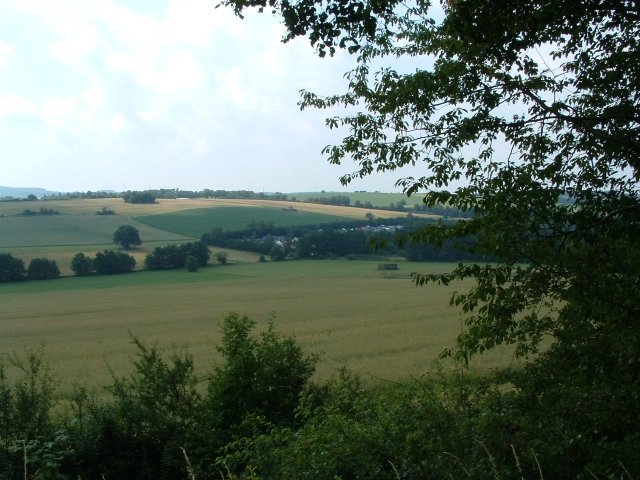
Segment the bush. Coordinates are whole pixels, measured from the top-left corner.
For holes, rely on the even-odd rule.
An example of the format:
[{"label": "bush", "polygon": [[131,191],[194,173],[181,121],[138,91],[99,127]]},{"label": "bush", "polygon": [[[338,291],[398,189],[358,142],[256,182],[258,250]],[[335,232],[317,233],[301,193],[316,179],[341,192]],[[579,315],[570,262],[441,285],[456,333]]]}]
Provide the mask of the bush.
[{"label": "bush", "polygon": [[[31,472],[40,473],[41,478],[56,478],[45,474],[58,467],[54,463],[56,455],[44,457],[45,453],[50,453],[55,446],[51,443],[50,448],[43,444],[53,432],[50,411],[54,404],[53,397],[55,382],[43,357],[43,350],[27,352],[24,359],[14,355],[9,358],[9,365],[19,372],[13,385],[8,381],[4,364],[0,364],[0,478],[23,478],[23,473],[26,477],[25,467]],[[25,466],[25,450],[28,454]],[[40,478],[37,474],[34,478]]]},{"label": "bush", "polygon": [[210,256],[209,248],[203,242],[192,242],[180,245],[168,245],[164,247],[157,247],[149,254],[145,258],[144,265],[146,270],[160,270],[186,268],[186,260],[189,256],[193,256],[197,261],[199,266],[207,266]]},{"label": "bush", "polygon": [[137,204],[152,204],[156,203],[156,198],[153,193],[146,191],[141,192],[128,192],[123,195],[123,200],[128,203]]},{"label": "bush", "polygon": [[93,260],[89,257],[87,257],[82,253],[77,253],[73,258],[71,264],[71,268],[77,276],[85,276],[89,275],[93,273],[95,269]]},{"label": "bush", "polygon": [[224,358],[224,364],[217,367],[208,385],[209,405],[214,424],[227,429],[240,424],[244,416],[251,413],[263,416],[269,421],[277,424],[290,423],[294,420],[294,411],[298,403],[298,397],[314,372],[317,358],[313,356],[305,356],[300,346],[290,337],[283,337],[276,331],[272,321],[258,339],[252,338],[250,334],[256,323],[245,316],[232,313],[224,318],[222,329],[222,345],[217,348]]},{"label": "bush", "polygon": [[24,280],[26,273],[23,260],[15,258],[10,254],[0,254],[0,282],[11,282]]},{"label": "bush", "polygon": [[285,251],[283,247],[276,245],[274,245],[271,249],[269,253],[270,257],[272,261],[283,261],[285,258]]},{"label": "bush", "polygon": [[110,250],[106,250],[101,253],[97,253],[93,262],[96,273],[101,274],[113,274],[126,273],[131,271],[135,268],[136,262],[134,258],[126,253],[116,252]]},{"label": "bush", "polygon": [[111,209],[107,209],[109,208],[103,206],[100,210],[95,213],[98,215],[114,215],[116,214],[115,210]]},{"label": "bush", "polygon": [[186,258],[185,263],[185,267],[188,271],[192,272],[196,272],[200,267],[200,265],[197,258],[191,255]]},{"label": "bush", "polygon": [[60,271],[55,261],[44,258],[33,258],[31,261],[27,270],[27,278],[33,280],[52,279],[60,277]]}]

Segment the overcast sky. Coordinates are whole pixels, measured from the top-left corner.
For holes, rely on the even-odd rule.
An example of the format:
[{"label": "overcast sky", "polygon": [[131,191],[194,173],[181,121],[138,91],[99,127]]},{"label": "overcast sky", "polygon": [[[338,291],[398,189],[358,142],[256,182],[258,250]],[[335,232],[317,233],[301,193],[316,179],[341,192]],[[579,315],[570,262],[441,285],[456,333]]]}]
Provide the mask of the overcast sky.
[{"label": "overcast sky", "polygon": [[[344,90],[343,75],[353,61],[346,54],[332,59],[317,59],[305,38],[282,45],[282,26],[270,15],[250,14],[242,21],[225,8],[214,9],[217,0],[0,0],[0,185],[16,187],[40,187],[56,191],[117,190],[156,188],[204,189],[245,189],[270,192],[344,190],[337,178],[353,169],[355,165],[330,166],[320,153],[323,146],[340,141],[338,136],[324,127],[326,112],[298,110],[299,91],[304,88],[324,95]],[[354,183],[347,190],[399,191],[392,186],[399,173]]]}]

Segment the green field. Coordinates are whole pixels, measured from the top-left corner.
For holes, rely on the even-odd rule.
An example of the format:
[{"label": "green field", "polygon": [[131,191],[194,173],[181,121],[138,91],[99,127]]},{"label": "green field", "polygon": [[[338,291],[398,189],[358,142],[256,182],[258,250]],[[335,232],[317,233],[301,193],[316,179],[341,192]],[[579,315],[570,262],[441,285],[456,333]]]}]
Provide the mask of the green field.
[{"label": "green field", "polygon": [[[77,253],[92,255],[105,249],[113,249],[112,234],[121,225],[130,224],[139,229],[143,245],[129,253],[137,259],[139,269],[145,257],[154,247],[199,239],[201,234],[216,226],[221,226],[226,230],[245,229],[250,221],[264,221],[283,226],[327,222],[364,217],[362,209],[262,200],[226,200],[216,199],[160,200],[155,204],[128,204],[117,198],[103,199],[86,199],[39,201],[0,202],[0,253],[9,253],[23,260],[26,266],[33,258],[44,257],[56,261],[63,275],[71,275],[70,265],[72,257]],[[25,209],[39,211],[42,207],[60,213],[55,215],[21,216]],[[114,210],[116,215],[96,215],[103,207]],[[288,211],[284,209],[300,206],[299,211]],[[391,214],[395,212],[380,212],[380,215]]]},{"label": "green field", "polygon": [[395,204],[401,201],[405,201],[407,205],[422,204],[423,195],[415,194],[410,197],[400,193],[366,192],[300,192],[288,194],[289,198],[296,198],[297,201],[305,201],[311,198],[329,198],[335,196],[348,196],[352,205],[357,201],[364,203],[369,202],[376,207],[387,208],[391,203]]},{"label": "green field", "polygon": [[[319,355],[318,378],[326,379],[336,368],[345,365],[362,375],[366,381],[396,380],[426,373],[441,350],[451,344],[460,329],[459,312],[447,304],[452,287],[415,287],[409,278],[412,271],[444,271],[453,267],[449,264],[413,264],[399,261],[399,271],[379,272],[375,261],[294,261],[258,263],[258,254],[228,250],[230,264],[207,267],[193,274],[185,271],[142,272],[114,276],[72,277],[69,267],[72,256],[80,251],[90,255],[106,248],[115,248],[111,242],[113,231],[122,223],[138,226],[144,245],[130,252],[141,266],[144,256],[156,246],[190,240],[218,225],[226,231],[245,228],[250,221],[263,221],[282,226],[362,218],[362,209],[284,202],[196,199],[183,201],[164,200],[152,205],[128,205],[117,199],[0,203],[0,253],[10,253],[27,262],[34,257],[46,257],[57,261],[65,277],[55,280],[0,284],[0,357],[45,346],[47,359],[60,382],[60,396],[67,397],[74,383],[84,383],[97,393],[110,382],[110,371],[124,376],[131,368],[131,333],[165,350],[187,347],[194,356],[199,373],[207,372],[218,358],[215,347],[219,339],[218,327],[223,316],[232,311],[250,315],[263,327],[274,316],[279,330],[295,336],[307,352]],[[480,359],[476,368],[485,370],[510,361],[509,353],[503,350]],[[23,209],[39,210],[41,205],[59,211],[60,215],[20,217]],[[116,215],[100,216],[94,213],[103,206],[116,210]],[[285,211],[292,204],[298,211]]]},{"label": "green field", "polygon": [[258,222],[272,223],[277,226],[289,226],[324,223],[346,220],[341,216],[301,211],[290,211],[284,208],[245,206],[225,206],[227,207],[201,208],[160,214],[134,217],[137,221],[154,228],[198,238],[204,233],[215,227],[222,227],[226,231],[242,230],[247,228],[248,224],[253,221]]},{"label": "green field", "polygon": [[[140,272],[109,277],[77,278],[0,285],[0,331],[0,354],[19,353],[45,344],[46,356],[61,383],[59,395],[66,397],[76,381],[98,391],[110,381],[110,369],[119,376],[128,373],[133,350],[130,341],[130,332],[165,350],[185,347],[192,351],[199,373],[207,372],[218,357],[215,347],[219,339],[218,329],[222,316],[231,311],[247,314],[259,322],[261,328],[274,315],[279,329],[296,337],[306,351],[320,355],[318,378],[326,378],[338,367],[345,365],[364,376],[366,381],[395,380],[425,373],[442,349],[451,344],[460,327],[458,311],[448,306],[449,288],[433,286],[419,289],[410,282],[410,273],[415,270],[440,271],[451,268],[451,264],[413,264],[401,262],[398,272],[378,272],[375,261],[297,261],[269,263],[248,263],[209,267],[197,272]],[[498,351],[481,360],[478,368],[484,370],[509,361],[508,353]]]},{"label": "green field", "polygon": [[17,216],[0,218],[0,248],[5,249],[40,246],[102,245],[112,243],[113,232],[120,226],[124,224],[133,224],[140,232],[141,238],[145,241],[167,241],[188,240],[184,236],[159,229],[118,216],[78,215],[52,215],[50,216]]}]

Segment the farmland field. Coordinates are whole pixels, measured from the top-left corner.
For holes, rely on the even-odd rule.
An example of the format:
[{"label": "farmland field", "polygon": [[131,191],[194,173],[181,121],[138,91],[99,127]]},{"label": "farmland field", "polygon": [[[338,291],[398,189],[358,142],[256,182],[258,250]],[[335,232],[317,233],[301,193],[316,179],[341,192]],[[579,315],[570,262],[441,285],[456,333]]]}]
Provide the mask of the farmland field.
[{"label": "farmland field", "polygon": [[184,236],[161,230],[117,216],[59,215],[51,215],[49,216],[21,216],[0,218],[0,248],[7,249],[17,247],[52,246],[93,245],[111,244],[113,232],[124,223],[133,224],[140,232],[141,238],[148,241],[167,241],[188,240]]},{"label": "farmland field", "polygon": [[[258,254],[228,250],[230,264],[207,267],[193,274],[185,271],[142,272],[114,276],[72,277],[69,267],[72,256],[79,251],[89,255],[111,247],[112,233],[121,224],[131,224],[139,228],[144,245],[130,252],[141,266],[145,255],[158,245],[190,241],[217,225],[227,230],[246,227],[251,220],[287,225],[364,218],[363,209],[324,205],[262,200],[162,200],[152,205],[131,205],[115,199],[28,202],[0,202],[0,253],[10,253],[27,262],[32,258],[45,257],[57,261],[64,277],[56,280],[0,284],[0,358],[44,346],[46,358],[60,382],[59,396],[68,397],[74,383],[82,383],[98,393],[110,382],[110,371],[119,376],[129,372],[132,354],[131,333],[167,352],[174,348],[187,348],[193,354],[199,374],[209,371],[218,358],[215,347],[219,340],[218,328],[223,316],[232,311],[251,316],[262,329],[273,316],[280,331],[294,335],[307,352],[319,355],[318,378],[325,379],[343,364],[362,375],[367,382],[402,379],[427,372],[441,350],[450,345],[460,329],[459,313],[447,304],[452,287],[415,287],[410,280],[411,271],[444,271],[453,265],[399,262],[399,271],[379,272],[374,261],[294,261],[258,263]],[[485,370],[510,361],[508,351],[499,350],[477,362],[476,369]],[[55,210],[57,215],[20,216],[26,208],[37,211],[42,207]],[[398,212],[373,211],[380,219],[398,216]],[[116,215],[95,215],[103,207],[114,210]],[[284,211],[291,206],[298,211]],[[465,289],[464,283],[454,288]]]},{"label": "farmland field", "polygon": [[288,210],[283,208],[239,206],[229,206],[222,208],[201,208],[161,214],[135,217],[137,221],[158,229],[169,231],[188,236],[197,237],[210,230],[214,227],[224,227],[224,231],[244,230],[251,221],[259,221],[285,227],[297,225],[326,223],[344,220],[345,218],[340,216],[321,213]]},{"label": "farmland field", "polygon": [[[265,263],[248,263],[210,267],[195,273],[179,272],[140,272],[109,277],[67,278],[51,281],[0,284],[0,331],[0,354],[19,353],[45,345],[47,359],[61,382],[60,396],[68,395],[74,382],[80,382],[97,391],[110,381],[109,368],[117,375],[127,374],[134,351],[130,343],[130,332],[165,350],[186,347],[193,354],[199,374],[208,371],[218,357],[215,347],[219,339],[218,327],[223,315],[231,311],[249,315],[263,327],[273,315],[281,332],[295,335],[306,352],[319,354],[320,360],[317,376],[326,379],[337,367],[345,365],[362,375],[366,381],[397,380],[427,372],[440,351],[452,342],[460,327],[457,311],[448,306],[448,288],[433,286],[418,289],[408,278],[412,270],[441,270],[451,268],[451,264],[415,264],[400,262],[398,272],[378,272],[376,262],[346,261],[300,261]],[[483,370],[509,361],[508,353],[498,351],[483,360],[478,368]]]},{"label": "farmland field", "polygon": [[390,204],[405,201],[407,205],[422,204],[422,200],[423,196],[419,194],[415,194],[410,197],[400,193],[368,192],[297,192],[289,194],[290,199],[294,197],[300,201],[305,201],[311,198],[329,198],[335,196],[348,196],[352,205],[357,201],[364,203],[369,202],[375,206],[382,207],[386,207]]}]

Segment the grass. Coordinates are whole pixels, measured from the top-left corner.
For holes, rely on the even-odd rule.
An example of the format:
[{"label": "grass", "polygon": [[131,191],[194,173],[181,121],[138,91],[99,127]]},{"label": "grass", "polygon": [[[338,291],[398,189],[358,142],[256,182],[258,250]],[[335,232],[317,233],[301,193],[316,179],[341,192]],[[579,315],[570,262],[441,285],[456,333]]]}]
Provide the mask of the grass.
[{"label": "grass", "polygon": [[155,228],[118,216],[59,215],[47,216],[9,217],[0,218],[0,249],[13,249],[23,247],[97,245],[108,244],[112,242],[113,232],[120,226],[124,224],[131,224],[137,228],[143,241],[166,241],[187,240],[184,236]]},{"label": "grass", "polygon": [[[273,315],[280,331],[295,336],[306,351],[320,356],[317,378],[325,379],[339,366],[346,365],[371,382],[402,379],[426,372],[441,350],[452,343],[460,327],[458,312],[447,305],[450,288],[435,286],[417,288],[409,280],[410,271],[428,269],[432,271],[452,268],[450,264],[415,264],[400,262],[400,270],[391,274],[377,271],[375,261],[299,261],[275,263],[236,264],[206,268],[196,272],[140,272],[110,277],[78,278],[0,285],[0,331],[0,355],[34,349],[44,342],[48,361],[61,382],[60,396],[69,396],[73,383],[80,382],[96,392],[110,382],[110,369],[117,375],[125,375],[130,369],[130,356],[134,353],[129,336],[134,334],[164,350],[187,347],[193,355],[201,375],[219,358],[215,348],[218,343],[220,321],[227,312],[235,311],[252,316],[262,328]],[[475,366],[482,371],[510,361],[508,352],[496,351]]]},{"label": "grass", "polygon": [[311,198],[329,198],[335,196],[346,196],[350,198],[351,206],[357,201],[364,203],[369,202],[373,205],[379,207],[388,207],[391,203],[395,204],[401,201],[405,201],[407,205],[422,204],[422,195],[418,194],[408,197],[404,194],[398,193],[366,192],[300,192],[289,194],[289,198],[295,197],[299,201],[305,201]]},{"label": "grass", "polygon": [[[320,356],[317,378],[326,379],[337,367],[346,365],[372,382],[401,379],[426,372],[443,347],[450,346],[460,329],[459,313],[447,305],[451,288],[436,286],[417,288],[411,282],[409,273],[426,269],[444,271],[453,267],[449,264],[414,264],[399,261],[400,271],[379,272],[375,261],[298,261],[258,263],[258,254],[228,250],[231,265],[207,267],[199,271],[137,272],[123,275],[79,278],[69,276],[56,280],[0,284],[0,356],[35,349],[44,342],[47,359],[60,381],[60,397],[68,397],[74,383],[81,383],[98,392],[110,382],[110,371],[119,376],[129,373],[133,351],[131,333],[165,350],[187,347],[193,355],[200,374],[207,372],[218,359],[219,323],[230,310],[251,316],[263,327],[273,315],[280,330],[295,336],[306,351]],[[119,199],[80,200],[35,202],[0,202],[0,253],[11,253],[29,264],[30,258],[43,257],[56,260],[64,276],[70,274],[71,257],[80,252],[93,256],[97,251],[116,248],[111,242],[113,231],[123,223],[138,226],[144,245],[130,252],[141,266],[145,255],[157,246],[193,240],[175,231],[196,237],[218,224],[226,230],[245,227],[252,220],[273,221],[276,225],[317,222],[349,218],[364,218],[363,209],[323,205],[261,200],[162,200],[152,205],[130,205]],[[479,361],[477,368],[482,371],[509,361],[509,352],[497,351]],[[15,216],[27,208],[37,211],[42,207],[55,210],[61,215],[25,217]],[[397,212],[374,211],[378,218],[398,217]],[[95,215],[103,206],[117,212],[112,216]],[[291,205],[297,212],[283,211]],[[142,216],[146,224],[135,220]]]},{"label": "grass", "polygon": [[214,227],[222,226],[225,231],[245,230],[250,222],[263,222],[285,227],[299,225],[326,223],[344,220],[344,217],[322,213],[301,211],[289,211],[281,207],[277,208],[262,206],[224,206],[226,207],[201,208],[161,214],[135,217],[137,221],[155,228],[176,233],[187,236],[198,237],[204,233],[209,231]]}]

